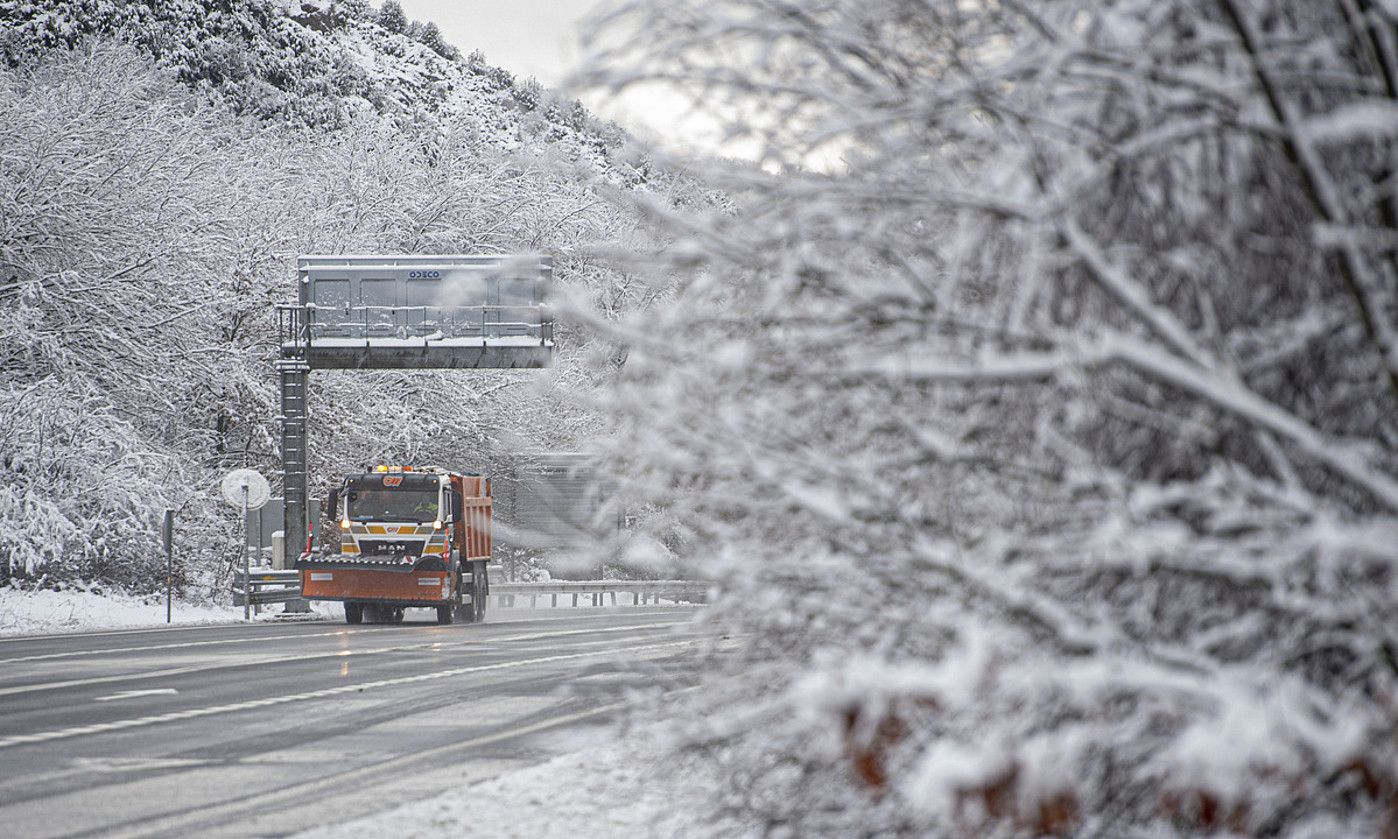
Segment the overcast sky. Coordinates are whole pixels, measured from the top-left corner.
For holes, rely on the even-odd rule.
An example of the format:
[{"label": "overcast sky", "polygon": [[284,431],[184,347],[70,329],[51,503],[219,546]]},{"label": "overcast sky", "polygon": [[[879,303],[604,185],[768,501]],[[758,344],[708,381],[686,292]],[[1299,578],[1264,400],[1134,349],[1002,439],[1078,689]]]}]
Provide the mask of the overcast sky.
[{"label": "overcast sky", "polygon": [[399,0],[409,18],[436,21],[447,41],[467,53],[480,48],[490,63],[504,68],[520,78],[533,76],[546,86],[556,86],[581,56],[576,31],[577,24],[598,4],[598,0],[406,0]]},{"label": "overcast sky", "polygon": [[[578,24],[604,0],[399,0],[409,19],[436,21],[446,41],[467,54],[479,48],[490,64],[501,67],[519,78],[533,77],[547,87],[556,87],[581,59],[582,51],[577,32]],[[717,142],[717,125],[703,118],[686,115],[686,109],[674,99],[654,90],[634,90],[618,101],[591,94],[580,97],[591,112],[620,123],[637,136],[646,138],[673,149],[746,156],[745,149]]]}]

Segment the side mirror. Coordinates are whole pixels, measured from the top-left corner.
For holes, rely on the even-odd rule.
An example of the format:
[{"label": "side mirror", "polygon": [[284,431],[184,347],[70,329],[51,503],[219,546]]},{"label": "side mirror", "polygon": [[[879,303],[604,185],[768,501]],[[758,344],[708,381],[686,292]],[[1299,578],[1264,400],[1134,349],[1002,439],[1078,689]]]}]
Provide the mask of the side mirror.
[{"label": "side mirror", "polygon": [[325,514],[327,520],[334,521],[338,520],[339,516],[339,489],[332,489],[327,496],[326,509]]}]

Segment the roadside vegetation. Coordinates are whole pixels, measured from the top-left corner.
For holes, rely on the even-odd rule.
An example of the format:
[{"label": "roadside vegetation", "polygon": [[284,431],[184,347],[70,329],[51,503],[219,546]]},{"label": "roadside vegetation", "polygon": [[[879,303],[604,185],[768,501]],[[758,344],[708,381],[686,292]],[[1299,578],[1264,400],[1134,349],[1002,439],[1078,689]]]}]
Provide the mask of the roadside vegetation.
[{"label": "roadside vegetation", "polygon": [[[24,586],[117,585],[138,592],[164,586],[158,522],[164,507],[177,509],[178,588],[195,599],[226,591],[226,572],[237,555],[236,516],[218,504],[217,483],[232,468],[253,467],[272,478],[276,468],[275,303],[293,300],[295,256],[307,253],[549,253],[565,292],[605,319],[656,300],[656,290],[598,262],[586,248],[635,249],[637,214],[615,195],[641,189],[665,201],[691,200],[678,180],[627,154],[625,135],[572,104],[472,57],[424,44],[422,24],[385,25],[368,4],[298,4],[293,12],[265,0],[221,4],[45,2],[0,3],[0,460],[0,582]],[[590,388],[617,363],[590,332],[560,324],[558,365],[546,373],[324,374],[313,385],[313,479],[378,462],[443,463],[500,472],[522,451],[575,450],[600,427],[597,413],[558,394]]]},{"label": "roadside vegetation", "polygon": [[735,214],[651,212],[670,247],[651,259],[685,275],[672,307],[624,322],[630,353],[614,400],[625,431],[613,459],[632,492],[666,512],[638,536],[713,571],[723,592],[712,618],[751,633],[728,689],[713,688],[685,743],[723,766],[715,812],[744,812],[776,836],[1390,836],[1398,834],[1398,273],[1398,25],[1392,4],[1355,0],[1155,0],[998,2],[636,0],[595,20],[596,60],[579,81],[603,89],[665,85],[760,155],[758,165],[691,163],[703,180],[735,198]]}]

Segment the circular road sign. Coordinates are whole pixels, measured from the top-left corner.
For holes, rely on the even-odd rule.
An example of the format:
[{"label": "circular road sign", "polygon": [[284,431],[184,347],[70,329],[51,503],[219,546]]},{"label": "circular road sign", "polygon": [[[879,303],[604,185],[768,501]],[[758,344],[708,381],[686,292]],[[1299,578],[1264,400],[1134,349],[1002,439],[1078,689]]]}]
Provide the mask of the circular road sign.
[{"label": "circular road sign", "polygon": [[253,469],[238,469],[228,474],[222,482],[221,487],[223,498],[234,506],[241,508],[244,502],[244,489],[246,489],[247,509],[252,510],[259,509],[267,502],[270,496],[269,482]]}]

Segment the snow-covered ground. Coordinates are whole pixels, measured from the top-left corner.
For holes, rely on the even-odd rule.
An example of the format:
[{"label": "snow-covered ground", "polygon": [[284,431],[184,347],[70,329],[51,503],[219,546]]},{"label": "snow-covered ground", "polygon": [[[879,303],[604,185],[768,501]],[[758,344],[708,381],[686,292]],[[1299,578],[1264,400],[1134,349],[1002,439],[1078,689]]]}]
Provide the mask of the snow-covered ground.
[{"label": "snow-covered ground", "polygon": [[[166,624],[166,606],[163,598],[155,597],[140,598],[109,591],[99,593],[81,590],[52,591],[48,590],[28,591],[5,587],[0,589],[0,636],[70,632],[161,626]],[[229,605],[202,605],[176,601],[172,610],[172,624],[209,624],[242,621],[242,608]],[[282,609],[279,605],[263,610],[262,617],[266,618]],[[321,608],[319,615],[329,619],[328,610]]]},{"label": "snow-covered ground", "polygon": [[689,839],[741,839],[758,836],[758,831],[726,819],[714,819],[703,805],[714,784],[700,765],[658,766],[654,748],[647,748],[645,738],[629,737],[600,748],[574,752],[431,799],[403,805],[374,815],[300,834],[295,839],[378,839],[382,837],[490,836],[505,839],[574,839],[578,836],[605,836],[611,839],[652,839],[656,837],[685,837]]}]

